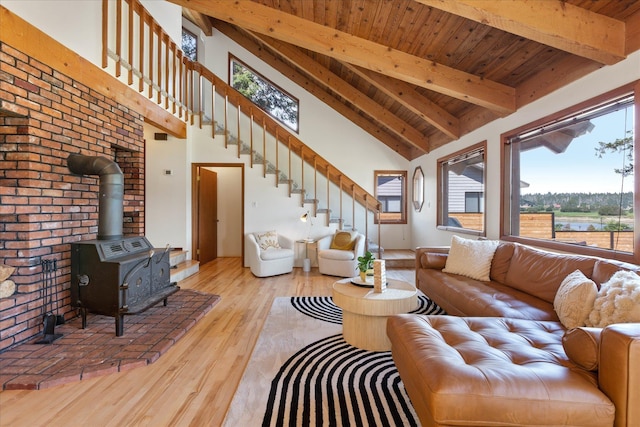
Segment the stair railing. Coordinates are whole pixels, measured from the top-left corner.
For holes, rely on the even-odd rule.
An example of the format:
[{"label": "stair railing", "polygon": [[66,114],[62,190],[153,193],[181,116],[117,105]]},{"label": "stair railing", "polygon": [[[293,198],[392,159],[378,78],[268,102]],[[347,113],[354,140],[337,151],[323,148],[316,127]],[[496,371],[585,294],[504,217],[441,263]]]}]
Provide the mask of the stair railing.
[{"label": "stair railing", "polygon": [[[352,200],[352,220],[355,225],[356,203],[364,207],[365,235],[368,235],[369,221],[368,211],[379,218],[381,205],[378,200],[316,153],[260,108],[201,64],[190,60],[141,4],[138,0],[114,0],[103,0],[102,17],[102,68],[109,68],[109,57],[115,62],[114,75],[120,79],[123,68],[127,70],[126,82],[130,86],[134,86],[134,75],[138,78],[138,91],[142,93],[147,87],[149,99],[164,107],[167,112],[176,115],[193,126],[197,114],[199,127],[204,126],[206,109],[204,92],[205,82],[211,85],[211,110],[212,138],[216,136],[216,93],[224,98],[224,145],[228,148],[230,135],[228,110],[231,105],[236,108],[238,152],[239,159],[241,155],[241,117],[249,117],[250,135],[250,164],[253,168],[253,125],[256,121],[262,124],[263,136],[262,164],[265,178],[267,173],[267,133],[275,136],[275,164],[276,186],[280,183],[279,157],[278,148],[281,143],[288,149],[288,165],[289,197],[293,192],[291,154],[299,155],[302,165],[301,202],[304,207],[306,195],[304,184],[304,164],[314,167],[314,177],[319,173],[327,178],[327,211],[330,211],[330,183],[339,188],[339,214],[340,228],[344,224],[343,205],[343,193],[349,194]],[[314,178],[314,214],[317,210],[317,179]],[[378,220],[378,245],[380,236],[380,225]],[[327,214],[327,226],[332,221]],[[111,43],[115,44],[114,50],[109,47]]]}]

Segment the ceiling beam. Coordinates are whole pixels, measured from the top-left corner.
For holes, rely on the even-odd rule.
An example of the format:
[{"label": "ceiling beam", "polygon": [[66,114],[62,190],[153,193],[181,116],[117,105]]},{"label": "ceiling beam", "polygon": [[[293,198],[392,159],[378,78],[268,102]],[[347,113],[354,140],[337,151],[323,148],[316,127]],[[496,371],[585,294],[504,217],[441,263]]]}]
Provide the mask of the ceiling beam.
[{"label": "ceiling beam", "polygon": [[502,30],[600,63],[610,65],[625,59],[625,23],[607,16],[590,11],[561,0],[415,0],[416,2]]},{"label": "ceiling beam", "polygon": [[460,135],[458,119],[453,115],[416,91],[414,86],[396,79],[393,79],[371,71],[344,62],[341,64],[355,74],[359,76],[397,102],[401,104],[406,108],[453,139],[458,139]]},{"label": "ceiling beam", "polygon": [[211,21],[209,17],[198,12],[187,8],[182,6],[182,16],[191,22],[203,31],[206,36],[213,36],[213,27]]},{"label": "ceiling beam", "polygon": [[428,138],[414,128],[386,109],[365,94],[356,89],[340,77],[316,62],[310,57],[295,47],[283,42],[263,36],[260,39],[315,79],[316,83],[337,94],[352,104],[366,115],[411,145],[421,150],[425,153],[429,152]]},{"label": "ceiling beam", "polygon": [[506,115],[515,111],[515,88],[489,80],[370,41],[248,0],[168,0],[174,3],[239,26],[248,30],[329,56],[336,59],[347,62],[468,102],[479,105]]},{"label": "ceiling beam", "polygon": [[252,54],[273,68],[320,100],[366,132],[406,159],[411,160],[424,154],[424,150],[412,149],[410,145],[393,135],[377,124],[375,124],[331,95],[312,80],[304,76],[287,63],[273,54],[268,49],[261,45],[262,41],[245,31],[241,31],[226,22],[215,20],[214,28],[240,45]]}]

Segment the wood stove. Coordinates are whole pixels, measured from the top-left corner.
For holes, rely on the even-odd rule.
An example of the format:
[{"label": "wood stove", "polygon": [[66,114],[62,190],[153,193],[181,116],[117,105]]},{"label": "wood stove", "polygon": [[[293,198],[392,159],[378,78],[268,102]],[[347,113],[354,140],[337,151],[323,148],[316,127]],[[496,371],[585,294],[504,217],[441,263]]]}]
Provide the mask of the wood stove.
[{"label": "wood stove", "polygon": [[122,336],[124,331],[124,315],[139,313],[163,300],[166,306],[168,296],[180,289],[175,282],[170,282],[170,249],[168,245],[164,250],[154,248],[144,236],[122,237],[123,209],[123,192],[124,184],[123,175],[118,165],[108,158],[77,155],[70,155],[67,160],[68,167],[72,173],[83,175],[100,175],[99,198],[99,219],[97,239],[76,242],[71,244],[71,306],[79,308],[82,318],[82,328],[86,327],[87,311],[115,317],[116,336]]},{"label": "wood stove", "polygon": [[146,237],[129,237],[116,240],[94,240],[71,243],[71,291],[72,305],[80,309],[82,317],[82,327],[86,328],[86,318],[87,310],[96,313],[115,317],[116,335],[122,337],[124,330],[124,315],[140,313],[163,299],[166,306],[168,296],[176,292],[179,288],[175,282],[170,282],[170,271],[169,248],[161,250],[152,247]]}]

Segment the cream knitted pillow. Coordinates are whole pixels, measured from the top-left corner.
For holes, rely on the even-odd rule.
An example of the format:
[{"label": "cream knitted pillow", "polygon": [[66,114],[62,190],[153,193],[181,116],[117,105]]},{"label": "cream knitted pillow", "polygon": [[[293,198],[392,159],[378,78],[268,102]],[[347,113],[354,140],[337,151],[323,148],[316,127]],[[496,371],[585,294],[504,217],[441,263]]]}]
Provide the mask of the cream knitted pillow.
[{"label": "cream knitted pillow", "polygon": [[587,319],[591,311],[598,292],[596,284],[585,276],[580,270],[575,270],[564,279],[558,289],[554,299],[554,309],[559,318],[561,323],[568,329],[584,326]]},{"label": "cream knitted pillow", "polygon": [[490,276],[491,263],[499,242],[490,240],[476,240],[464,239],[454,235],[451,242],[451,246],[443,272],[461,275],[482,281],[490,281]]}]

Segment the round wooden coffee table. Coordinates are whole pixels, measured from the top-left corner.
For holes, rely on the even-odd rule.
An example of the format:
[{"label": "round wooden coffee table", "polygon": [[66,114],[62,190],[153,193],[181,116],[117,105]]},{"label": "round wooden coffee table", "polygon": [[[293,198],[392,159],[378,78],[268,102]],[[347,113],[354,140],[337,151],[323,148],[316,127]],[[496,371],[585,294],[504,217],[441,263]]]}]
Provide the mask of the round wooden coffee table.
[{"label": "round wooden coffee table", "polygon": [[387,289],[381,293],[375,293],[373,289],[352,284],[350,278],[334,282],[332,296],[333,302],[343,310],[343,336],[346,342],[358,348],[375,351],[389,351],[392,347],[386,333],[386,327],[387,317],[395,314],[406,313],[417,308],[417,291],[413,285],[399,280],[388,279]]}]

